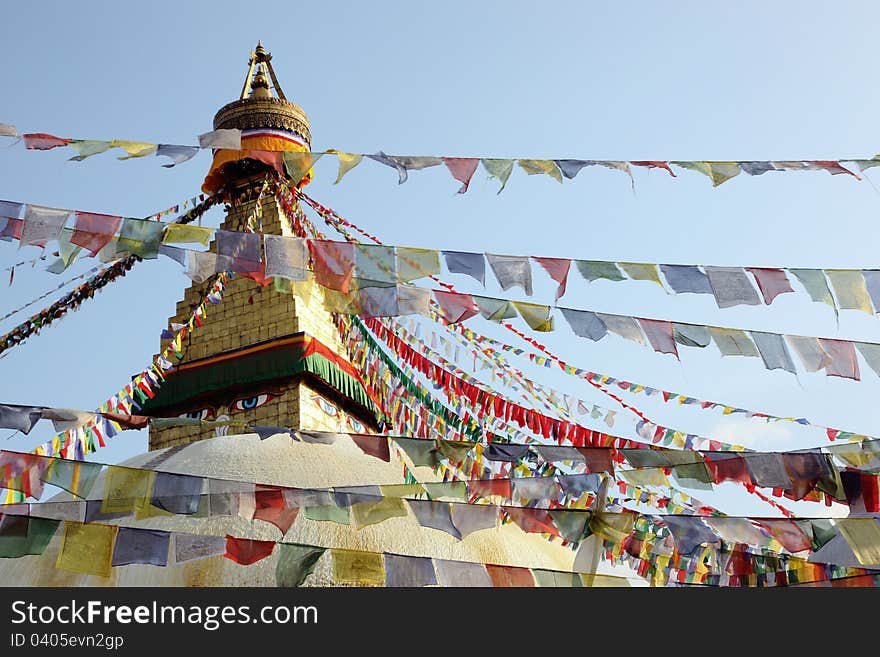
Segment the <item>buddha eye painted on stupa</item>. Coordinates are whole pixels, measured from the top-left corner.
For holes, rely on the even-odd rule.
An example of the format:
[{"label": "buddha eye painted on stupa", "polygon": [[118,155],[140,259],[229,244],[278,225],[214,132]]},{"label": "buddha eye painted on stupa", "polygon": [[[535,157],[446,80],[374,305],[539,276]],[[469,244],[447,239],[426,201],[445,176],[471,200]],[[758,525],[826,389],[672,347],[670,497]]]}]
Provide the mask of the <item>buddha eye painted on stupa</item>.
[{"label": "buddha eye painted on stupa", "polygon": [[262,392],[240,397],[218,404],[216,403],[186,410],[179,414],[179,417],[191,419],[206,420],[213,420],[224,415],[232,415],[257,409],[283,394],[279,389],[271,392]]}]

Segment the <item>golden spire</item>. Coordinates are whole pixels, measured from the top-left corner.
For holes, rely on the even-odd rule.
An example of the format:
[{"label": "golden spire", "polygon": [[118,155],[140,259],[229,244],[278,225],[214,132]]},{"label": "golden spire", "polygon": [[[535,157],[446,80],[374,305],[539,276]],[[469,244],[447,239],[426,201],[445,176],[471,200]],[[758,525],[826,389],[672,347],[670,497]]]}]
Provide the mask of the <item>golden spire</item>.
[{"label": "golden spire", "polygon": [[272,56],[259,41],[248,61],[249,68],[238,100],[228,104],[218,111],[214,119],[214,129],[225,128],[250,129],[255,128],[274,128],[292,131],[304,139],[307,145],[311,140],[308,118],[301,107],[287,100],[285,95],[278,82],[272,63]]},{"label": "golden spire", "polygon": [[249,68],[240,97],[241,101],[248,97],[271,98],[270,86],[267,75],[271,77],[272,84],[279,99],[287,100],[278,82],[271,63],[272,55],[265,50],[260,40],[249,58]]}]

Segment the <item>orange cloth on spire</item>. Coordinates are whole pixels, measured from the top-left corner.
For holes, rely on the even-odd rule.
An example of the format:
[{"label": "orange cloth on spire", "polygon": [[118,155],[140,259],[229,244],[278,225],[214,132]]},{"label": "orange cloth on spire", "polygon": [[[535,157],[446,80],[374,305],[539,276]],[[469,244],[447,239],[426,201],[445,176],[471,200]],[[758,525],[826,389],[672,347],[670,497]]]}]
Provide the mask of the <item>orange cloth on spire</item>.
[{"label": "orange cloth on spire", "polygon": [[[241,141],[242,150],[218,149],[214,151],[213,161],[208,173],[202,185],[202,191],[209,194],[217,192],[224,182],[220,171],[226,164],[250,157],[249,151],[283,151],[308,152],[309,147],[281,137],[275,137],[267,135],[255,135],[253,136],[242,136]],[[312,175],[311,169],[303,178],[298,186],[303,187],[311,181]]]}]

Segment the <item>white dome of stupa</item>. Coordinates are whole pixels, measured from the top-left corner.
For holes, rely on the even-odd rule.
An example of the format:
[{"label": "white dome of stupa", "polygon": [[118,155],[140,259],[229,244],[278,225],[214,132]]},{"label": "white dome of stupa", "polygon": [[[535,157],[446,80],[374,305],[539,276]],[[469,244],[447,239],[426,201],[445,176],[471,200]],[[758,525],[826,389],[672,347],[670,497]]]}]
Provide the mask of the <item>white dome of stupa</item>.
[{"label": "white dome of stupa", "polygon": [[[350,438],[341,433],[333,445],[302,443],[280,433],[261,441],[255,434],[221,436],[139,455],[119,464],[170,472],[288,487],[311,488],[404,483],[401,464],[392,457],[390,464],[363,453]],[[527,534],[511,523],[473,533],[460,540],[440,530],[420,526],[409,509],[406,516],[392,518],[359,529],[333,522],[310,520],[301,512],[284,537],[284,541],[320,546],[567,571],[572,571],[577,553],[557,540],[552,542],[537,534]],[[110,578],[73,573],[55,568],[62,532],[58,530],[43,554],[0,561],[0,581],[11,586],[275,586],[275,568],[279,550],[255,564],[242,566],[220,555],[177,564],[170,557],[167,567],[138,564],[113,567]],[[199,517],[176,515],[103,521],[134,527],[265,540],[282,540],[281,531],[270,523],[259,520],[248,521],[239,516],[217,516]],[[304,584],[315,586],[331,586],[331,557],[328,549]],[[426,467],[414,470],[421,481],[437,481],[437,476]],[[98,479],[88,498],[102,498],[105,472]],[[65,492],[49,501],[76,500]],[[604,564],[598,572],[612,572]]]}]

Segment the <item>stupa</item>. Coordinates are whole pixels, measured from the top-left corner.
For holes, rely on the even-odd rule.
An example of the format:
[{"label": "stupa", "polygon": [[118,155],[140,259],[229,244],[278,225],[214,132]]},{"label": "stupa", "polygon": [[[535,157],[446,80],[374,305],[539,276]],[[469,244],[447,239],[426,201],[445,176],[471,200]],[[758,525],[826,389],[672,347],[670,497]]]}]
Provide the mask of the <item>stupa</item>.
[{"label": "stupa", "polygon": [[[183,359],[144,410],[158,416],[180,415],[203,419],[236,419],[251,425],[288,427],[294,430],[340,432],[333,445],[297,441],[283,433],[261,440],[257,435],[185,426],[150,431],[149,451],[120,464],[169,472],[301,488],[406,484],[400,464],[368,456],[344,433],[372,433],[378,428],[374,407],[349,362],[330,313],[324,309],[321,287],[305,285],[295,296],[278,293],[250,278],[235,276],[198,331],[193,332],[185,346]],[[596,564],[597,559],[522,530],[511,523],[473,533],[460,540],[438,530],[421,526],[409,509],[406,515],[357,529],[350,525],[310,519],[300,512],[283,540],[319,546],[571,571],[575,562]],[[275,76],[270,56],[260,44],[250,57],[247,77],[240,98],[220,109],[213,120],[215,129],[236,128],[242,130],[242,151],[217,150],[203,186],[208,193],[224,187],[246,201],[228,207],[222,230],[243,231],[246,218],[252,214],[267,168],[276,166],[264,153],[310,149],[310,126],[304,110],[286,99]],[[219,555],[176,564],[171,557],[166,567],[138,564],[114,567],[109,578],[75,573],[55,568],[62,535],[58,531],[42,555],[0,561],[0,582],[12,586],[274,586],[278,553],[246,567]],[[266,522],[237,516],[206,515],[105,518],[98,514],[98,521],[134,527],[268,540],[282,540],[279,528]],[[273,196],[262,198],[261,233],[292,235],[288,220]],[[170,322],[184,322],[204,297],[205,288],[195,283],[187,289]],[[85,519],[88,505],[65,493],[52,499],[65,519]],[[322,556],[304,585],[332,586],[330,550]],[[439,481],[438,476],[427,467],[412,470],[420,481]],[[105,482],[102,474],[88,498],[100,500]]]}]

